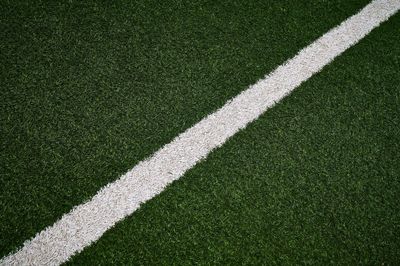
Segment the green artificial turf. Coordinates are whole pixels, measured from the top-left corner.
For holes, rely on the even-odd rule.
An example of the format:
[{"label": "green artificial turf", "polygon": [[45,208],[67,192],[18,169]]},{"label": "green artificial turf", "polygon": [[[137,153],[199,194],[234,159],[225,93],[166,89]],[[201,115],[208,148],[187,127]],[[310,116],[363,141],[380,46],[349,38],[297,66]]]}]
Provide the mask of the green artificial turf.
[{"label": "green artificial turf", "polygon": [[4,256],[43,229],[53,223],[74,206],[88,200],[103,186],[112,181],[218,107],[292,56],[299,50],[367,4],[368,0],[303,1],[216,1],[185,3],[178,1],[122,1],[3,1],[0,7],[0,139],[0,256]]},{"label": "green artificial turf", "polygon": [[325,265],[329,264],[358,265],[399,265],[400,243],[400,58],[400,14],[398,14],[340,57],[249,126],[235,136],[159,195],[142,206],[139,210],[109,231],[96,243],[72,259],[69,264],[149,264],[153,265],[190,264],[268,264],[289,265],[308,264]]}]

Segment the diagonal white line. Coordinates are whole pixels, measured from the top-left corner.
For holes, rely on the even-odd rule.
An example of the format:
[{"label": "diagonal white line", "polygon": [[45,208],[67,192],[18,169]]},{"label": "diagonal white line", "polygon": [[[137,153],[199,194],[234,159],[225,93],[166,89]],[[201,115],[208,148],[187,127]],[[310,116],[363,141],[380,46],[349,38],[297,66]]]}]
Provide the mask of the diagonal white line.
[{"label": "diagonal white line", "polygon": [[297,87],[328,64],[336,57],[360,40],[381,23],[397,12],[400,7],[400,0],[374,0],[359,12],[328,32],[311,44],[303,49],[293,58],[225,104],[224,106],[181,134],[154,154],[151,158],[144,160],[116,181],[103,188],[89,201],[76,207],[51,226],[36,235],[33,239],[26,241],[21,249],[16,252],[5,257],[0,261],[0,265],[57,265],[66,261],[73,255],[81,251],[99,238],[116,223],[139,208],[140,204],[149,200],[164,190],[167,185],[179,178],[214,149],[220,146],[241,129],[254,120]]}]

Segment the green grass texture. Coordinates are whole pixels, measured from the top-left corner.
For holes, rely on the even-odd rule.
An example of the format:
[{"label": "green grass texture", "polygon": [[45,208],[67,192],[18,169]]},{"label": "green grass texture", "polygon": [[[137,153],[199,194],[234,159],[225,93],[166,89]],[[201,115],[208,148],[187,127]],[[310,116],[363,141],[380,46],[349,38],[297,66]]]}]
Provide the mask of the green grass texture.
[{"label": "green grass texture", "polygon": [[69,264],[87,264],[106,265],[113,264],[188,265],[192,264],[219,265],[265,264],[272,265],[398,265],[400,245],[400,74],[400,14],[398,14],[309,80],[247,128],[233,137],[222,147],[212,152],[208,158],[187,172],[185,176],[171,185],[162,193],[145,204],[136,212],[109,231],[97,242],[72,259]]},{"label": "green grass texture", "polygon": [[157,3],[146,1],[139,3],[125,0],[120,2],[100,1],[67,1],[63,2],[45,1],[3,1],[0,10],[0,95],[1,99],[0,110],[0,256],[4,256],[46,227],[51,225],[74,206],[90,199],[101,187],[113,181],[137,163],[147,157],[205,116],[223,105],[229,99],[291,57],[299,50],[364,6],[368,0],[306,1],[205,1],[194,3],[184,3],[180,1],[168,1]]}]

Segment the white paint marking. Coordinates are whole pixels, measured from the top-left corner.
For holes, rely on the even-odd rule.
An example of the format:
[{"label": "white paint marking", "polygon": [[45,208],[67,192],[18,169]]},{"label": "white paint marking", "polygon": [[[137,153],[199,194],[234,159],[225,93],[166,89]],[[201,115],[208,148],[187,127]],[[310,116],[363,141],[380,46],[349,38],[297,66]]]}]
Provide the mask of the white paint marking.
[{"label": "white paint marking", "polygon": [[89,201],[76,207],[53,225],[40,232],[32,239],[25,242],[22,248],[15,253],[5,257],[0,261],[0,265],[57,265],[66,261],[73,255],[81,251],[99,238],[116,223],[132,213],[139,208],[140,204],[149,200],[164,190],[167,185],[178,179],[189,169],[206,156],[214,149],[222,145],[225,141],[254,120],[297,87],[328,64],[336,57],[360,40],[381,23],[397,12],[400,7],[400,0],[375,0],[369,4],[357,14],[351,17],[302,50],[294,57],[279,67],[269,75],[252,86],[227,103],[220,109],[184,132],[158,151],[150,158],[141,162],[116,181],[103,188]]}]

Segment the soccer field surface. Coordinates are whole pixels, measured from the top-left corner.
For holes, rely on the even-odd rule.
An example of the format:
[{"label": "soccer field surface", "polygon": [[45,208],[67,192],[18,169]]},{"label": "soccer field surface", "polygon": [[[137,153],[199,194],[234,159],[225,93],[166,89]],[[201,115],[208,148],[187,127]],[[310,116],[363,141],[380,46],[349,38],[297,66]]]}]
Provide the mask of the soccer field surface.
[{"label": "soccer field surface", "polygon": [[94,1],[57,3],[49,1],[4,1],[0,8],[0,98],[0,264],[79,264],[92,265],[127,264],[350,264],[395,265],[400,263],[400,17],[396,11],[400,6],[400,0],[268,1],[207,1],[187,3],[179,1],[139,2],[123,0],[114,2]]}]

